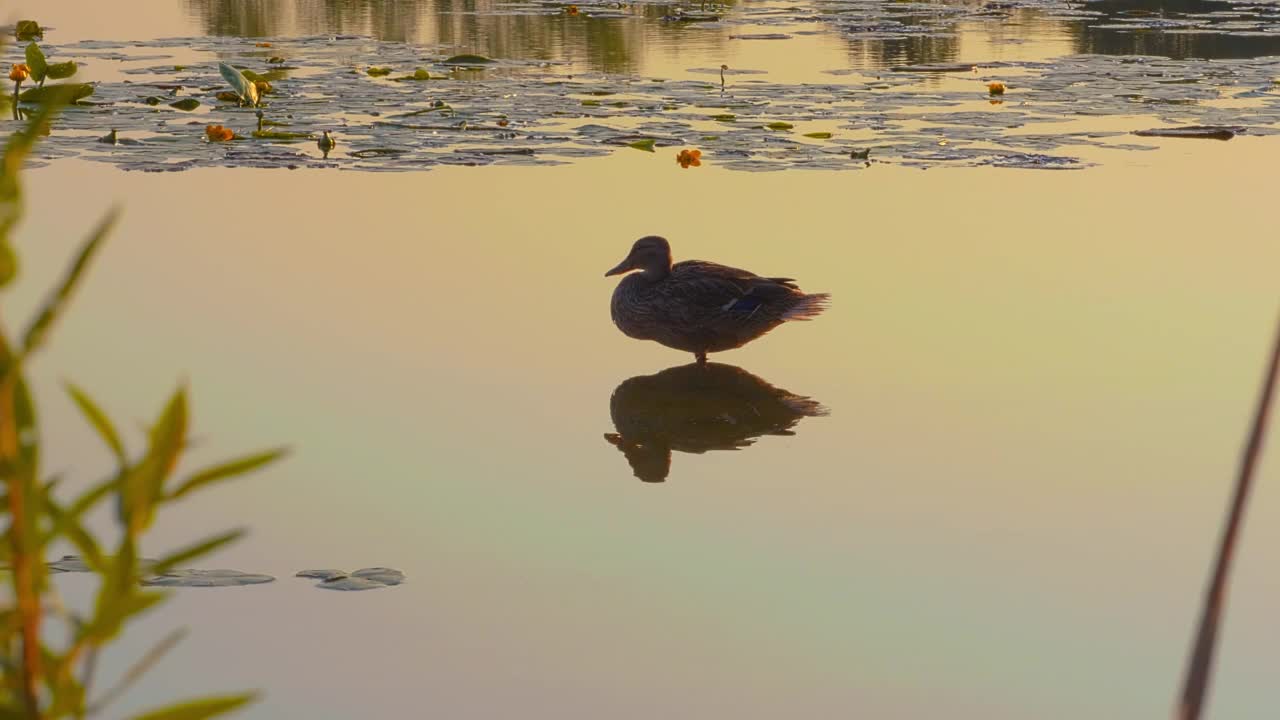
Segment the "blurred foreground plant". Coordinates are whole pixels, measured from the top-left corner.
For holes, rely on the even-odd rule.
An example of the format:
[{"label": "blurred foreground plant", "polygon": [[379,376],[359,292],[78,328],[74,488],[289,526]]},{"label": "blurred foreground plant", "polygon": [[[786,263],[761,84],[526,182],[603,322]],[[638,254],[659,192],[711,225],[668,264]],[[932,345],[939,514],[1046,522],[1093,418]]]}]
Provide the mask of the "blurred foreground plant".
[{"label": "blurred foreground plant", "polygon": [[[128,671],[119,685],[91,702],[90,691],[98,652],[119,635],[126,623],[165,599],[167,593],[141,587],[142,574],[160,574],[227,545],[244,533],[238,529],[199,541],[140,568],[139,540],[151,525],[158,509],[196,490],[261,467],[279,458],[284,450],[272,450],[201,470],[177,481],[173,473],[187,442],[188,414],[185,388],[178,387],[150,430],[145,453],[131,457],[110,419],[81,389],[68,385],[70,396],[116,458],[116,470],[63,505],[54,495],[59,479],[40,476],[42,446],[34,404],[24,374],[25,366],[44,343],[118,216],[114,209],[95,227],[62,280],[20,336],[8,336],[0,316],[0,500],[0,516],[6,524],[0,550],[0,563],[8,567],[9,592],[0,594],[0,719],[82,718],[100,711],[178,640],[172,634]],[[70,91],[50,97],[21,129],[12,133],[0,159],[0,292],[11,283],[17,272],[17,259],[9,238],[24,211],[19,172],[40,131],[73,97]],[[56,542],[70,542],[100,582],[91,612],[83,616],[62,609],[48,580],[45,555]],[[253,700],[252,693],[185,702],[139,716],[139,720],[198,720],[231,711]],[[113,551],[103,551],[104,539],[93,535],[82,523],[85,514],[113,499],[119,531]],[[58,619],[67,626],[48,634],[45,619]]]}]

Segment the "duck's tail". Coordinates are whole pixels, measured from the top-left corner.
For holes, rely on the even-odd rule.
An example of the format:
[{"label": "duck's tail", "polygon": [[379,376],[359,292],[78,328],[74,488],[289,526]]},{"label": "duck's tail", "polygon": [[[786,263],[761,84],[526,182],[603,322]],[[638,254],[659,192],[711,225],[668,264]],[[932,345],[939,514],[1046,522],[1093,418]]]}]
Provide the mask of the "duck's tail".
[{"label": "duck's tail", "polygon": [[783,320],[811,320],[826,309],[829,305],[831,297],[829,293],[819,293],[817,294],[806,294],[799,298],[796,303],[783,314]]}]

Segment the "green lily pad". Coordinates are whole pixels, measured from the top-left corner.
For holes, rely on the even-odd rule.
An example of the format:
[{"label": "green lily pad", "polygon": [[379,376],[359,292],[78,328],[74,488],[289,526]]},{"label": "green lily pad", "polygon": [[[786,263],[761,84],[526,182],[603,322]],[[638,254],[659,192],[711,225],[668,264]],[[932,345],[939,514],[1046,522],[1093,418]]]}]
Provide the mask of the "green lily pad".
[{"label": "green lily pad", "polygon": [[329,590],[352,591],[362,591],[398,585],[405,581],[405,573],[396,569],[381,567],[372,567],[357,570],[349,574],[334,570],[306,570],[299,572],[296,576],[320,579],[322,581],[316,587]]},{"label": "green lily pad", "polygon": [[43,29],[38,22],[31,20],[19,20],[15,27],[15,37],[21,41],[27,41],[43,37]]},{"label": "green lily pad", "polygon": [[833,137],[833,134],[830,132],[812,132],[810,133],[805,133],[804,136],[805,137],[816,139],[829,139]]},{"label": "green lily pad", "polygon": [[727,113],[725,114],[720,114],[712,115],[710,119],[723,122],[732,122],[736,120],[736,115]]},{"label": "green lily pad", "polygon": [[767,124],[765,127],[771,130],[778,131],[784,131],[793,129],[794,125],[780,121],[776,121]]},{"label": "green lily pad", "polygon": [[581,101],[581,105],[586,106],[601,106],[601,102],[597,100],[588,99]]},{"label": "green lily pad", "polygon": [[278,56],[272,56],[266,61],[270,64],[284,64],[286,60],[282,57]]},{"label": "green lily pad", "polygon": [[381,77],[389,75],[392,71],[390,68],[384,67],[369,67],[366,72],[370,77]]},{"label": "green lily pad", "polygon": [[182,72],[187,69],[187,65],[174,65],[172,69],[176,72]]},{"label": "green lily pad", "polygon": [[169,103],[170,107],[185,111],[191,111],[200,106],[200,102],[194,98],[187,97],[171,103]]},{"label": "green lily pad", "polygon": [[311,139],[311,133],[284,131],[259,130],[252,133],[253,137],[258,139],[279,140],[290,140]]},{"label": "green lily pad", "polygon": [[143,101],[148,105],[153,106],[157,106],[163,102],[163,99],[157,96],[149,96]]},{"label": "green lily pad", "polygon": [[76,84],[65,84],[32,88],[22,92],[19,96],[20,102],[34,103],[38,104],[44,102],[46,98],[51,97],[59,93],[65,92],[69,93],[69,101],[74,103],[93,94],[94,85],[86,83],[78,83]]},{"label": "green lily pad", "polygon": [[473,54],[460,54],[448,58],[441,64],[450,65],[466,65],[487,64],[495,61],[484,56]]}]

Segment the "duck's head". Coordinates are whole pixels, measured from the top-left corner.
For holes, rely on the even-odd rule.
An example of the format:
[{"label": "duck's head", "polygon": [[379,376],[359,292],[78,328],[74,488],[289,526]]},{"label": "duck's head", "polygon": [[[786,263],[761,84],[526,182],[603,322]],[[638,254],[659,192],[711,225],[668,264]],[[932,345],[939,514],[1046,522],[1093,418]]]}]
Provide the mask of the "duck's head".
[{"label": "duck's head", "polygon": [[645,236],[634,243],[628,256],[619,264],[605,273],[606,277],[625,273],[635,270],[640,270],[649,277],[659,278],[665,275],[670,271],[672,264],[670,245],[665,238],[658,236]]}]

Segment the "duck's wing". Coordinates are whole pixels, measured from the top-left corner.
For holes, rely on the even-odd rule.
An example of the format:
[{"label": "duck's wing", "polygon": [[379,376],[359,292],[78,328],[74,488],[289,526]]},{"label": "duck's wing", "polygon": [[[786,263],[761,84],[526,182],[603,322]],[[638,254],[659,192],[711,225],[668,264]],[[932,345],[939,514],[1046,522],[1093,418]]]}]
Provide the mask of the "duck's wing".
[{"label": "duck's wing", "polygon": [[691,260],[675,264],[668,282],[663,284],[666,290],[683,303],[710,312],[754,314],[762,307],[775,302],[792,299],[799,292],[793,279],[762,277],[748,271],[704,261]]}]

